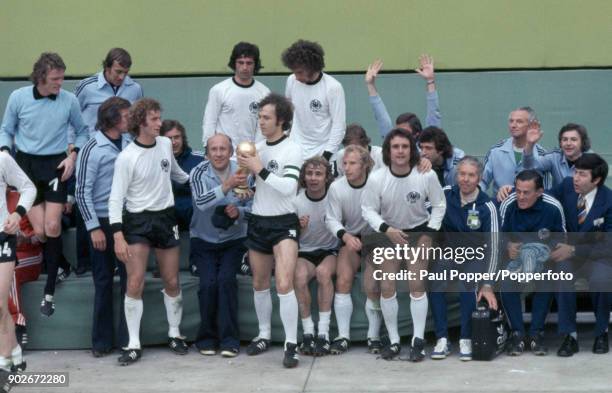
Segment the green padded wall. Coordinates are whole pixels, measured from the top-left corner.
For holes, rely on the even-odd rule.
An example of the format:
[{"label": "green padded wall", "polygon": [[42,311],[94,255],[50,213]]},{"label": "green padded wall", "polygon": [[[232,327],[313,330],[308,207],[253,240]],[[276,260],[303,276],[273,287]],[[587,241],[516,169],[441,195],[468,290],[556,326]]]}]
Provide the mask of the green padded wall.
[{"label": "green padded wall", "polygon": [[280,52],[299,37],[319,41],[327,51],[326,61],[329,71],[361,71],[373,58],[382,57],[388,70],[413,69],[419,53],[428,52],[435,56],[441,69],[468,69],[609,66],[612,62],[612,2],[605,0],[431,0],[427,1],[411,0],[312,0],[308,2],[267,0],[254,1],[236,0],[115,0],[93,1],[71,0],[52,1],[34,0],[5,0],[0,3],[0,77],[24,77],[30,72],[33,61],[44,50],[58,51],[68,64],[68,74],[81,76],[94,72],[108,49],[113,46],[124,46],[135,57],[133,72],[138,75],[163,74],[205,74],[225,72],[229,50],[237,41],[246,40],[260,44],[266,72],[285,72],[279,58]]},{"label": "green padded wall", "polygon": [[[584,124],[588,129],[593,141],[593,149],[612,163],[612,138],[608,137],[612,129],[612,114],[610,107],[612,92],[609,88],[612,81],[612,70],[562,70],[556,71],[513,71],[440,73],[437,78],[444,127],[454,144],[471,154],[483,156],[491,145],[508,135],[507,118],[509,111],[519,106],[529,105],[536,109],[544,130],[543,145],[548,148],[557,146],[556,135],[561,126],[570,121]],[[159,99],[164,107],[163,117],[178,119],[186,125],[191,146],[201,148],[201,128],[203,111],[209,88],[223,77],[169,77],[165,78],[137,78],[142,84],[146,95]],[[415,112],[425,121],[425,82],[416,74],[384,74],[379,77],[378,86],[392,119],[405,110]],[[362,74],[336,75],[345,88],[347,107],[347,122],[358,122],[365,126],[376,145],[381,142],[368,100]],[[0,113],[3,113],[10,91],[28,82],[0,82]],[[284,92],[285,76],[263,76],[259,79],[275,91]],[[69,90],[73,89],[76,81],[67,81],[65,87]]]}]

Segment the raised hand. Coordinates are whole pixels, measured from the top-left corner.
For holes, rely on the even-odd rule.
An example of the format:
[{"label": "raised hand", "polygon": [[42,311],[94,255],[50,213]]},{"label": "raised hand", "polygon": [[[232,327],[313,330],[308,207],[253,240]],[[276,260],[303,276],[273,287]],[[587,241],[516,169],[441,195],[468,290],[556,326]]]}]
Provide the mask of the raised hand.
[{"label": "raised hand", "polygon": [[427,81],[432,81],[435,79],[434,66],[434,61],[432,57],[426,54],[424,54],[419,57],[419,67],[415,71],[422,77]]},{"label": "raised hand", "polygon": [[373,63],[369,65],[367,71],[365,75],[365,80],[366,84],[374,84],[377,76],[379,72],[382,68],[383,64],[382,60],[378,59],[376,59]]},{"label": "raised hand", "polygon": [[530,122],[528,128],[526,136],[526,142],[531,145],[535,145],[541,138],[543,136],[543,132],[541,130],[540,124],[537,120],[533,120],[535,121]]}]

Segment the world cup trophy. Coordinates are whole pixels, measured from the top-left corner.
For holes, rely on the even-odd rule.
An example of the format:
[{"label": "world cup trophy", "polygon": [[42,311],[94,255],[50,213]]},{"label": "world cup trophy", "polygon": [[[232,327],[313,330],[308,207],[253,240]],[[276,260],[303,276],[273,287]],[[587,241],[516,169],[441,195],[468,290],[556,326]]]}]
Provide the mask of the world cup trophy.
[{"label": "world cup trophy", "polygon": [[[256,155],[256,147],[254,143],[249,141],[244,141],[239,143],[236,149],[236,155],[252,156],[251,157]],[[246,180],[245,183],[237,186],[233,190],[233,192],[238,195],[245,195],[249,193],[249,188]],[[236,173],[241,174],[249,174],[249,169],[246,167],[240,166]]]}]

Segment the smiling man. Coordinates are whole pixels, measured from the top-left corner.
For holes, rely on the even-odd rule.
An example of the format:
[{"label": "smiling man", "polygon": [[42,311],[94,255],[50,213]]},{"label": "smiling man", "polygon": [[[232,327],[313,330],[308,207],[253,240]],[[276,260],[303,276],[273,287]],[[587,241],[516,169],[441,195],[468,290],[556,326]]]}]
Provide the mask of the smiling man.
[{"label": "smiling man", "polygon": [[543,134],[537,122],[527,131],[527,136],[523,159],[523,165],[525,169],[535,169],[543,173],[550,173],[552,176],[552,188],[559,186],[565,177],[573,176],[575,169],[575,163],[584,153],[590,150],[591,145],[587,130],[583,125],[572,123],[568,123],[561,128],[558,134],[558,138],[559,148],[543,155],[538,155],[534,154],[533,149],[534,145],[540,140]]},{"label": "smiling man", "polygon": [[210,89],[203,119],[203,145],[206,145],[208,139],[218,132],[229,136],[232,141],[234,148],[241,142],[246,141],[256,142],[263,139],[257,123],[258,109],[258,102],[270,93],[268,87],[253,78],[261,68],[261,64],[259,48],[253,44],[245,42],[240,42],[233,47],[228,65],[234,72],[233,76],[215,85]]}]

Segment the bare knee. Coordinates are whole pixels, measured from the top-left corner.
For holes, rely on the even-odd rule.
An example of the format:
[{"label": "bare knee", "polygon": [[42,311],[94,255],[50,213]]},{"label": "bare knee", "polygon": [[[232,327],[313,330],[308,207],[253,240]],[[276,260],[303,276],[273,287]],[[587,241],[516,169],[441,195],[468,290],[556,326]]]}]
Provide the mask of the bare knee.
[{"label": "bare knee", "polygon": [[324,269],[317,269],[316,272],[316,278],[318,283],[323,285],[331,283],[332,275],[328,270]]},{"label": "bare knee", "polygon": [[44,231],[47,236],[56,237],[60,235],[61,233],[61,225],[59,220],[52,219],[50,220],[46,220],[44,226]]},{"label": "bare knee", "polygon": [[396,292],[396,288],[394,284],[389,282],[383,282],[381,285],[381,294],[383,298],[391,298]]},{"label": "bare knee", "polygon": [[280,294],[286,294],[293,290],[293,281],[288,279],[283,279],[277,278],[276,285],[277,292]]},{"label": "bare knee", "polygon": [[166,293],[171,296],[176,296],[178,293],[180,289],[179,288],[179,284],[178,277],[175,277],[165,280],[164,284],[164,288]]},{"label": "bare knee", "polygon": [[294,280],[294,285],[297,290],[301,290],[305,289],[308,285],[309,281],[309,279],[308,275],[306,271],[301,271],[296,273]]},{"label": "bare knee", "polygon": [[350,293],[352,288],[353,278],[355,278],[351,275],[345,274],[339,274],[337,278],[336,285],[336,292],[341,293]]}]

